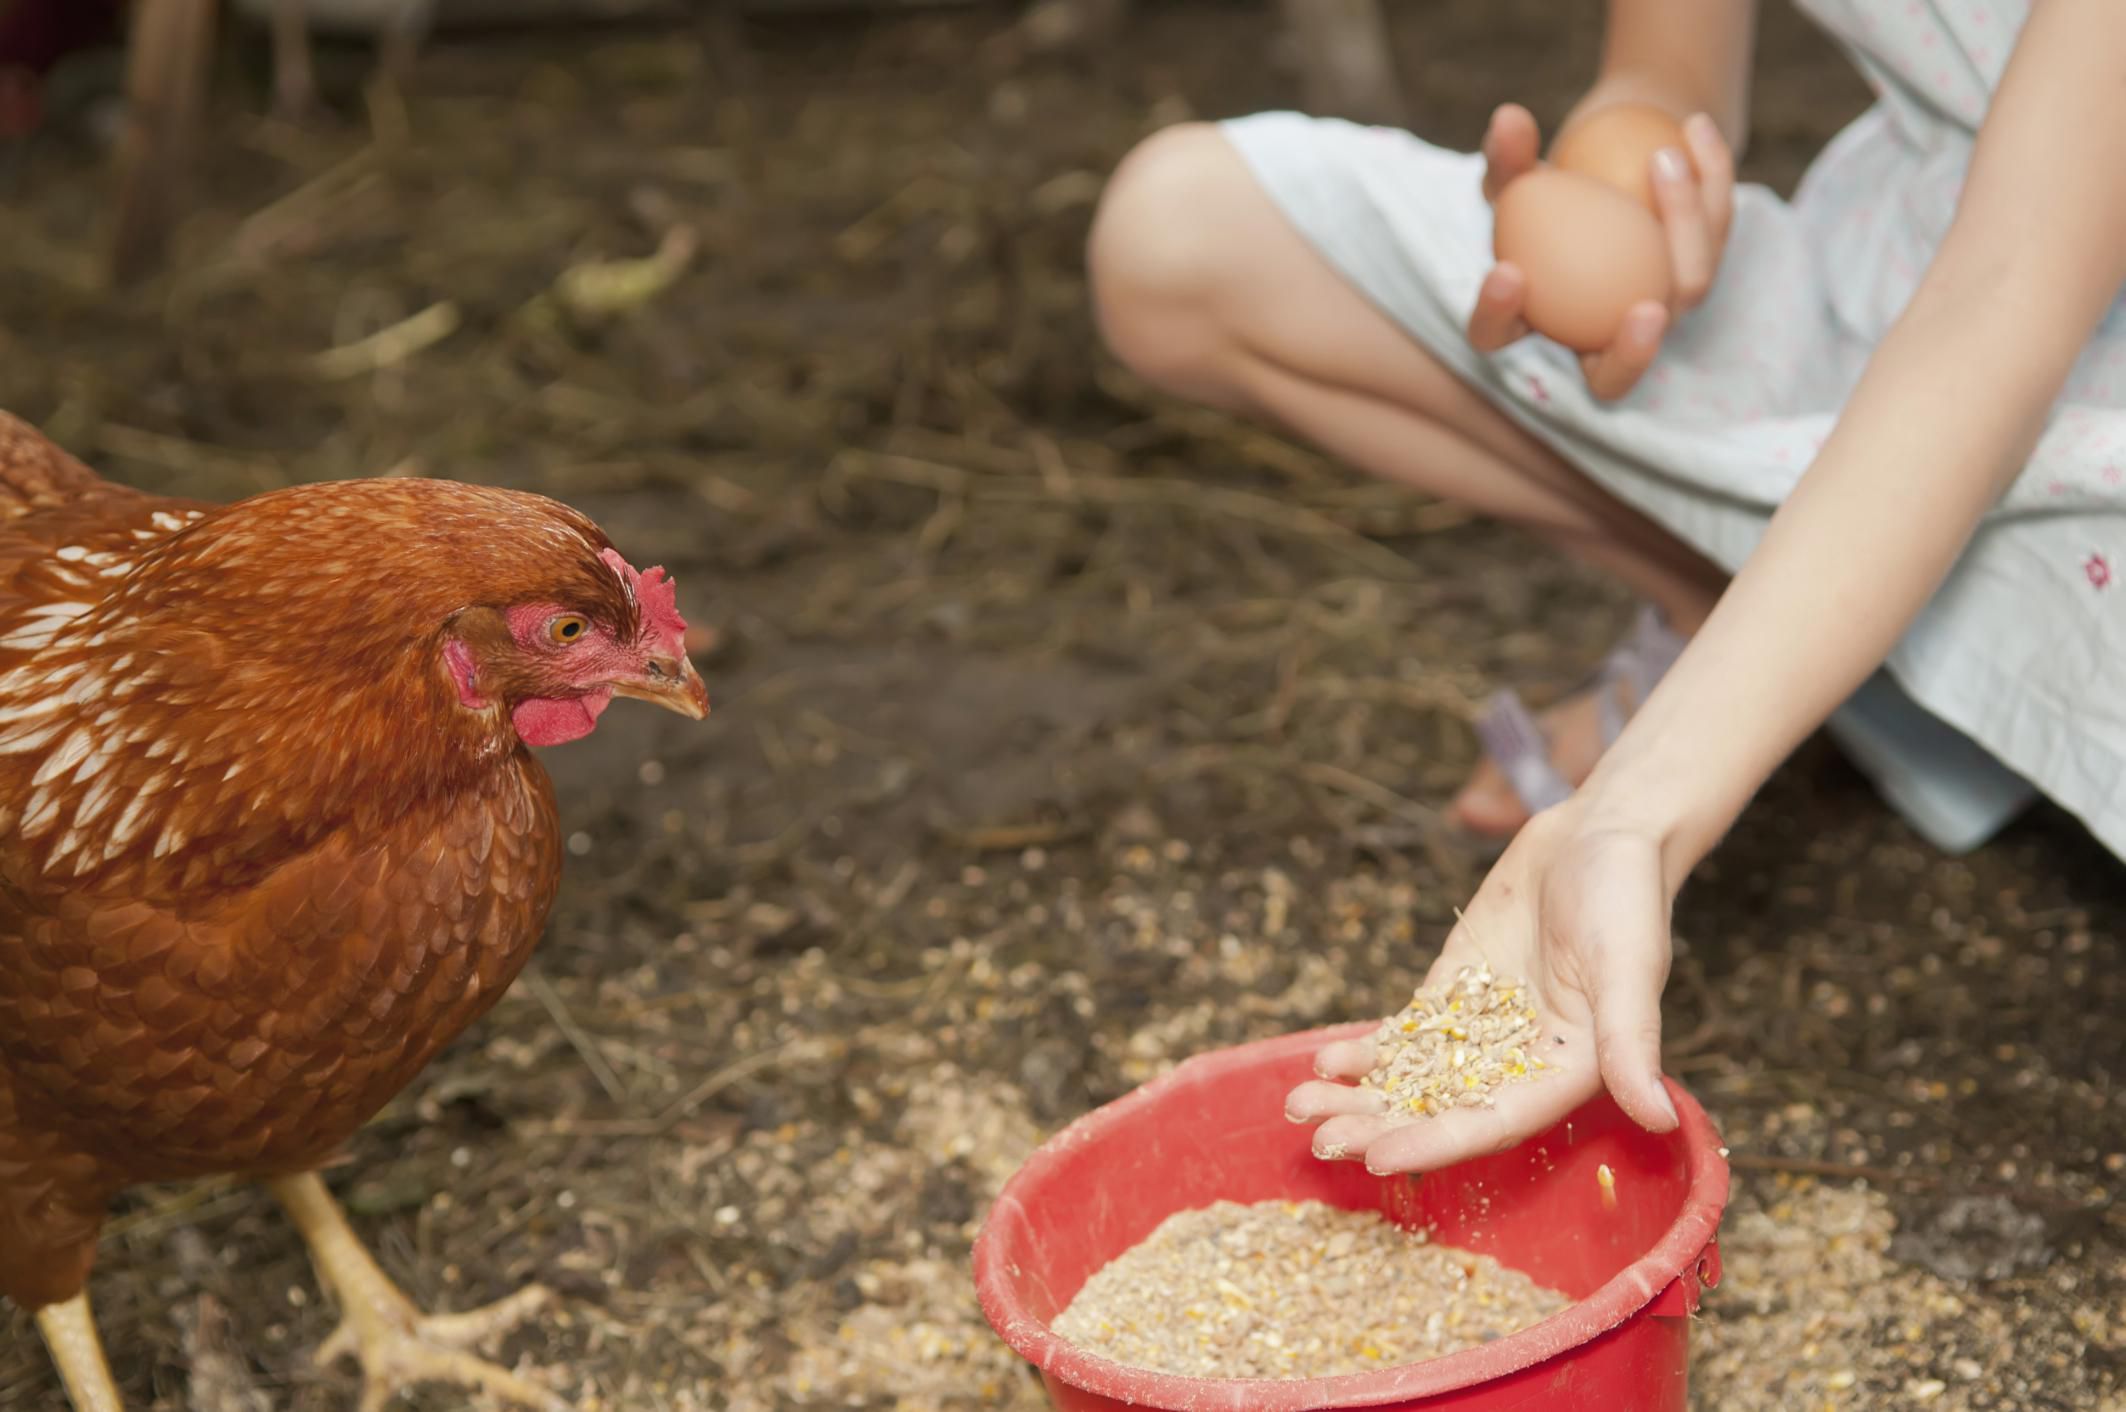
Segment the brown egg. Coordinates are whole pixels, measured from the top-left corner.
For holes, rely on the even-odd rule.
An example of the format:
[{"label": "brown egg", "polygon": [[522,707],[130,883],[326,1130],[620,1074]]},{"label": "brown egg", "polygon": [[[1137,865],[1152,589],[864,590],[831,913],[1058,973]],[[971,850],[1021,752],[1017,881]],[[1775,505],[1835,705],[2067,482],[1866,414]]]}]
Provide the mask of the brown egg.
[{"label": "brown egg", "polygon": [[1589,177],[1542,167],[1516,178],[1498,195],[1494,212],[1494,255],[1521,268],[1527,282],[1526,321],[1537,331],[1578,352],[1598,351],[1612,344],[1626,310],[1641,300],[1667,301],[1672,289],[1667,244],[1656,217],[1624,194]]},{"label": "brown egg", "polygon": [[1656,210],[1651,176],[1651,158],[1662,147],[1674,147],[1689,156],[1681,125],[1668,113],[1646,104],[1622,103],[1596,110],[1566,127],[1553,143],[1548,159],[1557,167],[1591,177],[1631,194],[1650,210]]}]

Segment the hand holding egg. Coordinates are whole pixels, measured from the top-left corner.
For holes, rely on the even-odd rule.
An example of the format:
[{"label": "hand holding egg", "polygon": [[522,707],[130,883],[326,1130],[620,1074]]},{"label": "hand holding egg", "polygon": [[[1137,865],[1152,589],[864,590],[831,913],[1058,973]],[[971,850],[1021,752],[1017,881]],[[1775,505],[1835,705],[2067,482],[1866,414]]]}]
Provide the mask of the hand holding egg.
[{"label": "hand holding egg", "polygon": [[1470,324],[1471,344],[1488,352],[1534,329],[1581,353],[1591,387],[1599,397],[1621,396],[1651,362],[1671,316],[1701,300],[1711,280],[1728,222],[1732,191],[1731,159],[1716,126],[1702,116],[1684,124],[1647,105],[1619,103],[1598,107],[1570,123],[1554,144],[1548,166],[1537,163],[1538,140],[1533,116],[1513,104],[1500,108],[1485,141],[1487,197],[1494,203],[1494,248],[1500,262],[1486,281]]},{"label": "hand holding egg", "polygon": [[1494,207],[1494,254],[1529,274],[1522,314],[1531,327],[1576,351],[1593,354],[1614,345],[1630,310],[1648,301],[1666,308],[1672,293],[1670,264],[1662,229],[1652,212],[1615,187],[1578,171],[1552,166],[1526,174],[1505,187]]}]

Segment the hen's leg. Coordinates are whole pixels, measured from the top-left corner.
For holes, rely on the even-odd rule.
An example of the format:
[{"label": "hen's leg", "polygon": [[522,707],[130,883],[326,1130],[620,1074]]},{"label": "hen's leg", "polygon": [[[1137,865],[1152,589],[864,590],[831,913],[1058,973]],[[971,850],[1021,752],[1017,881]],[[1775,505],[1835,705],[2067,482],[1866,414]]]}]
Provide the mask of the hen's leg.
[{"label": "hen's leg", "polygon": [[483,1389],[522,1405],[561,1412],[568,1406],[550,1390],[463,1351],[515,1328],[550,1301],[550,1292],[535,1284],[485,1309],[450,1315],[424,1316],[389,1280],[358,1240],[320,1178],[312,1173],[269,1181],[268,1185],[307,1242],[322,1280],[331,1286],[342,1311],[342,1323],[316,1355],[322,1365],[351,1354],[361,1364],[365,1381],[359,1412],[379,1412],[396,1393],[422,1382],[442,1382]]},{"label": "hen's leg", "polygon": [[111,1375],[95,1325],[86,1292],[64,1302],[45,1306],[36,1312],[36,1322],[60,1374],[75,1412],[123,1412],[121,1400]]}]

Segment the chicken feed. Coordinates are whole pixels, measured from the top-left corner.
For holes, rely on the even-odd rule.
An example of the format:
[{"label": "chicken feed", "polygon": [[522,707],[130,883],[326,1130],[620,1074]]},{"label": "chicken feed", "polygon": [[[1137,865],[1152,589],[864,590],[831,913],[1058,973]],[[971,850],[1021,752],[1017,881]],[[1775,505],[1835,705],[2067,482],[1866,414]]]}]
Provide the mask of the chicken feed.
[{"label": "chicken feed", "polygon": [[1314,1378],[1378,1369],[1434,1358],[1517,1332],[1568,1306],[1569,1298],[1486,1256],[1430,1242],[1424,1233],[1400,1228],[1373,1212],[1343,1210],[1315,1201],[1224,1202],[1171,1215],[1145,1239],[1093,1274],[1053,1325],[1056,1333],[1084,1349],[1125,1366],[1205,1378]]},{"label": "chicken feed", "polygon": [[1526,984],[1499,978],[1485,965],[1461,967],[1449,984],[1418,989],[1404,1009],[1384,1021],[1375,1036],[1376,1065],[1359,1084],[1383,1093],[1391,1118],[1408,1121],[1434,1116],[1458,1107],[1492,1107],[1496,1092],[1507,1084],[1539,1078],[1548,1066],[1540,1054],[1541,1024]]}]

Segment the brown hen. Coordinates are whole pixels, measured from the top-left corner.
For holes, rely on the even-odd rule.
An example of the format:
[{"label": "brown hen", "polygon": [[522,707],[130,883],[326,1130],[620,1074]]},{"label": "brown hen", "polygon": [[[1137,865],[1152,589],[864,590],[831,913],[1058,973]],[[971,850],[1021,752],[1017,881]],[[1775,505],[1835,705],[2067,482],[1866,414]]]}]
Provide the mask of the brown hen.
[{"label": "brown hen", "polygon": [[545,1406],[553,1395],[462,1350],[538,1306],[536,1288],[483,1313],[423,1319],[358,1245],[314,1170],[512,983],[542,928],[561,867],[553,796],[529,749],[586,736],[613,695],[638,696],[697,719],[708,710],[668,577],[632,569],[588,518],[540,496],[441,481],[381,478],[294,487],[224,507],[154,498],[105,482],[21,422],[0,413],[0,1294],[33,1310],[80,1412],[117,1410],[84,1290],[107,1200],[129,1184],[232,1172],[266,1180],[300,1227],[345,1316],[320,1356],[362,1359],[365,1412],[411,1381],[444,1377]]}]

